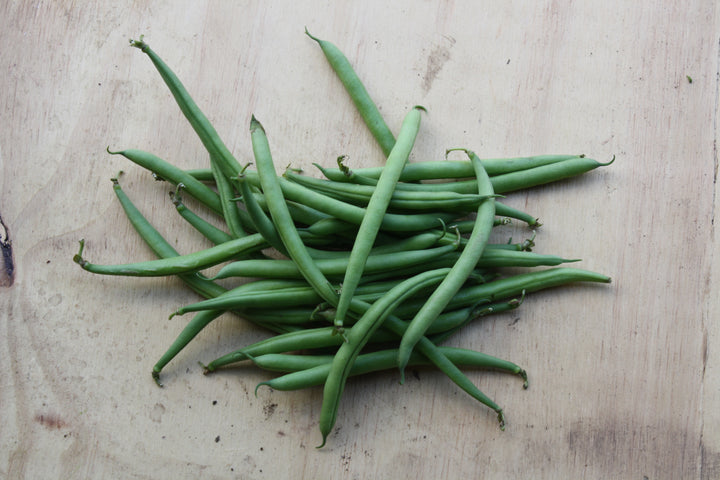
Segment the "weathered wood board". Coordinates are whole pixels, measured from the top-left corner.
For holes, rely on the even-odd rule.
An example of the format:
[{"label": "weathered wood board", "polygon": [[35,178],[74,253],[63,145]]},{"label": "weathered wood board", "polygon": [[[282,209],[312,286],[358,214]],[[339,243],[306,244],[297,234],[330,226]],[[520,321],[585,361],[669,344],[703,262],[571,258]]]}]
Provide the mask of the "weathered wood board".
[{"label": "weathered wood board", "polygon": [[[0,193],[1,241],[11,240],[14,279],[0,277],[0,478],[541,478],[714,479],[720,477],[720,255],[716,224],[720,9],[715,1],[496,2],[482,1],[364,2],[224,2],[220,1],[92,2],[7,1],[0,6]],[[92,276],[71,262],[79,239],[86,238],[86,256],[103,264],[152,259],[117,205],[109,179],[123,169],[123,188],[181,252],[205,246],[176,215],[163,184],[104,148],[142,148],[188,168],[207,167],[206,154],[147,58],[126,43],[141,34],[178,74],[241,162],[252,159],[248,123],[253,113],[265,124],[279,170],[289,164],[313,171],[312,162],[331,165],[339,154],[348,154],[353,167],[381,165],[383,158],[315,43],[304,36],[304,26],[345,51],[395,132],[408,108],[419,103],[427,108],[412,161],[442,158],[447,147],[470,147],[485,157],[578,152],[614,164],[579,178],[511,196],[506,201],[541,217],[536,251],[583,258],[579,266],[611,275],[611,286],[577,286],[530,295],[521,309],[475,323],[449,342],[507,358],[527,368],[532,385],[523,391],[518,380],[493,373],[471,372],[472,380],[506,409],[507,429],[501,433],[491,411],[476,404],[439,373],[419,368],[400,386],[395,371],[354,380],[346,388],[336,429],[324,449],[316,451],[321,388],[296,392],[252,391],[269,374],[243,367],[204,377],[199,364],[265,335],[230,315],[209,326],[164,372],[165,389],[156,388],[149,374],[153,364],[184,324],[184,318],[166,319],[171,311],[197,297],[176,281]],[[498,235],[530,235],[517,226]]]}]

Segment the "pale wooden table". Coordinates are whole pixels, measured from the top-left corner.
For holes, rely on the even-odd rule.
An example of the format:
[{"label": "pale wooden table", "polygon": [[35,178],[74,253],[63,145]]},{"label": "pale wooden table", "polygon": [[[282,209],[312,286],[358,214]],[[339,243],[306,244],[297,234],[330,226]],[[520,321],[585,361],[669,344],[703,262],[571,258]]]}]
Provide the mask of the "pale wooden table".
[{"label": "pale wooden table", "polygon": [[[0,8],[0,213],[13,241],[15,284],[0,289],[0,478],[543,478],[712,479],[720,477],[720,346],[716,206],[720,8],[714,0],[607,2],[362,2],[338,6],[333,2],[48,2],[6,1]],[[166,317],[174,308],[197,298],[175,281],[90,276],[70,261],[80,238],[87,239],[86,256],[104,264],[153,258],[124,218],[108,180],[122,168],[124,189],[182,252],[205,245],[180,222],[167,198],[167,188],[121,158],[107,156],[104,148],[143,148],[189,168],[207,165],[206,155],[146,57],[126,43],[141,33],[178,73],[240,161],[250,160],[249,119],[253,112],[266,126],[278,167],[332,163],[337,154],[349,154],[355,165],[380,165],[382,158],[315,44],[303,35],[304,26],[339,45],[349,56],[394,130],[414,103],[428,107],[413,160],[441,158],[446,147],[467,146],[487,157],[548,153],[583,153],[603,161],[616,154],[616,164],[578,179],[511,197],[508,202],[538,214],[545,224],[538,232],[537,251],[584,258],[580,266],[613,276],[609,287],[582,286],[531,295],[517,312],[475,323],[451,342],[514,360],[528,369],[532,387],[524,392],[515,378],[474,371],[470,377],[506,409],[508,429],[500,433],[491,412],[473,402],[435,371],[420,370],[401,387],[394,372],[353,381],[346,390],[337,427],[324,450],[315,450],[321,389],[287,393],[252,389],[268,375],[246,367],[204,377],[198,365],[264,334],[229,316],[215,323],[165,369],[165,389],[155,387],[148,372],[185,321]]]}]

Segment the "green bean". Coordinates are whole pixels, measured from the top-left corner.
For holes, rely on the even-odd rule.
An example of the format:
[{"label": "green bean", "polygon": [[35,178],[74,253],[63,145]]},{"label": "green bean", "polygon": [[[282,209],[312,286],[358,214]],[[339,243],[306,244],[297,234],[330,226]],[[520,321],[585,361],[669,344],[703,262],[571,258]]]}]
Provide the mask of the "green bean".
[{"label": "green bean", "polygon": [[274,167],[266,134],[260,123],[253,115],[250,126],[253,151],[260,181],[274,225],[290,258],[295,262],[305,278],[317,293],[327,302],[336,305],[338,300],[338,294],[314,262],[297,231],[287,207]]},{"label": "green bean", "polygon": [[156,174],[163,179],[167,180],[176,185],[183,184],[186,191],[195,198],[218,214],[222,214],[222,207],[218,195],[205,185],[186,173],[181,169],[171,164],[151,153],[135,149],[128,149],[120,151],[111,151],[108,146],[107,152],[112,155],[121,155],[138,165]]},{"label": "green bean", "polygon": [[216,159],[227,176],[232,177],[243,169],[227,148],[211,123],[197,105],[174,72],[164,62],[149,46],[141,36],[139,40],[130,40],[130,45],[139,49],[148,56],[173,96],[177,104],[209,153],[211,158]]},{"label": "green bean", "polygon": [[273,248],[286,255],[288,255],[277,232],[270,218],[265,213],[260,206],[250,188],[250,185],[244,181],[244,177],[240,174],[238,181],[243,201],[250,216],[258,231]]},{"label": "green bean", "polygon": [[[580,261],[579,259],[568,259],[554,255],[541,254],[526,251],[492,247],[485,249],[480,258],[474,266],[475,268],[521,267],[556,266],[565,263],[572,263]],[[439,261],[456,262],[460,260],[462,253],[447,253],[437,259]]]},{"label": "green bean", "polygon": [[[480,302],[492,302],[521,295],[523,291],[529,293],[577,282],[611,283],[610,277],[594,272],[582,269],[562,267],[555,267],[523,273],[497,279],[487,283],[465,287],[460,290],[446,306],[451,310],[478,304]],[[418,302],[410,300],[396,310],[396,315],[403,317],[414,315],[422,306],[424,302]]]},{"label": "green bean", "polygon": [[[183,315],[187,313],[210,309],[227,310],[240,310],[248,308],[258,308],[271,305],[275,308],[289,307],[312,306],[316,305],[323,300],[314,288],[303,281],[284,279],[265,279],[239,286],[213,298],[180,307],[170,316]],[[363,285],[357,289],[358,297],[374,300],[400,282],[396,281],[379,282],[369,285]],[[277,282],[285,285],[280,285],[264,283],[257,285],[261,282]],[[334,307],[334,303],[327,303]]]},{"label": "green bean", "polygon": [[[364,208],[349,204],[326,196],[281,177],[277,179],[279,183],[285,198],[305,204],[317,210],[352,224],[359,225],[366,214]],[[381,228],[386,231],[393,232],[417,232],[436,227],[439,219],[448,222],[455,218],[455,214],[437,213],[408,214],[404,215],[386,213],[383,219]],[[249,172],[246,176],[250,182],[257,182]]]},{"label": "green bean", "polygon": [[[123,190],[120,185],[117,177],[111,179],[113,184],[113,190],[123,209],[128,219],[143,240],[158,257],[164,258],[179,257],[179,254],[150,223],[142,214]],[[226,291],[225,288],[195,273],[179,275],[179,278],[197,293],[206,298],[214,297]],[[80,240],[80,250],[82,251],[84,244],[84,240]]]},{"label": "green bean", "polygon": [[[441,191],[425,192],[410,190],[394,190],[388,205],[388,210],[410,210],[441,211],[448,210],[465,212],[477,207],[486,197],[474,194],[462,194],[454,192],[445,192]],[[375,186],[338,182],[303,176],[295,173],[286,173],[285,177],[292,181],[339,200],[361,206],[366,206],[375,190]]]},{"label": "green bean", "polygon": [[527,213],[517,209],[509,206],[496,200],[495,203],[496,211],[496,215],[516,219],[525,222],[528,226],[537,228],[542,225],[537,217],[535,217]]},{"label": "green bean", "polygon": [[[445,308],[452,298],[460,289],[482,256],[489,238],[495,213],[494,198],[489,198],[478,207],[475,226],[467,243],[463,249],[461,254],[444,280],[435,290],[421,309],[412,320],[400,343],[398,361],[401,377],[401,384],[404,380],[404,369],[414,347],[434,320]],[[494,193],[489,177],[474,152],[467,151],[477,175],[478,190],[480,195],[493,195]]]},{"label": "green bean", "polygon": [[261,234],[255,234],[232,240],[201,251],[179,256],[142,262],[114,265],[103,265],[90,263],[82,257],[84,244],[81,243],[79,251],[72,259],[85,270],[93,273],[107,275],[132,276],[147,277],[173,275],[196,272],[223,262],[238,256],[256,252],[268,246]]},{"label": "green bean", "polygon": [[[268,259],[266,260],[241,260],[227,264],[211,279],[215,280],[233,277],[293,278],[304,278],[293,260],[282,260]],[[387,253],[383,254],[369,255],[365,267],[365,273],[377,273],[395,269],[424,264],[436,258],[443,258],[444,254],[448,253],[457,248],[451,245],[447,245],[430,249]],[[334,259],[316,259],[315,262],[322,273],[327,277],[342,277],[348,269],[349,258],[336,258]]]},{"label": "green bean", "polygon": [[585,173],[599,167],[609,165],[613,162],[615,157],[607,163],[601,163],[589,158],[583,157],[578,157],[572,159],[517,172],[509,173],[493,177],[492,181],[495,192],[500,194],[507,193],[553,182]]},{"label": "green bean", "polygon": [[369,95],[366,89],[349,62],[342,52],[331,42],[321,40],[311,35],[306,28],[306,34],[318,43],[331,66],[347,91],[368,128],[378,143],[386,157],[395,145],[395,138],[382,117],[377,107]]},{"label": "green bean", "polygon": [[364,216],[359,227],[349,259],[338,302],[335,323],[336,327],[341,330],[355,290],[361,279],[369,253],[374,243],[402,168],[406,164],[420,127],[421,113],[425,108],[416,106],[405,116],[398,138],[387,159],[386,164],[370,199]]},{"label": "green bean", "polygon": [[[495,194],[504,194],[553,182],[582,174],[602,166],[610,165],[614,160],[604,163],[582,156],[578,156],[551,163],[490,177]],[[396,189],[430,192],[438,191],[453,192],[461,194],[474,193],[477,188],[475,180],[462,180],[458,181],[426,183],[399,183]],[[442,169],[430,176],[419,178],[421,180],[458,178],[449,173],[452,169],[448,168],[444,174]],[[339,182],[343,177],[347,181],[342,173],[326,169],[326,177]],[[373,184],[372,177],[365,177],[354,171],[353,180],[368,184]],[[434,166],[437,163],[439,169],[441,164],[449,162],[420,162],[407,165],[410,166],[430,164]],[[407,182],[417,178],[414,176],[401,177],[401,182]],[[430,170],[418,168],[419,171]],[[376,175],[372,170],[369,174]]]},{"label": "green bean", "polygon": [[[488,397],[474,385],[466,375],[426,337],[421,337],[417,344],[416,349],[445,374],[457,385],[472,397],[495,411],[498,419],[501,430],[504,430],[504,415],[502,410],[493,400]],[[403,336],[408,327],[408,323],[401,320],[394,315],[389,315],[385,320],[383,327],[399,337]],[[370,306],[359,300],[353,304],[358,307],[364,304],[364,309]]]},{"label": "green bean", "polygon": [[[124,192],[120,186],[117,178],[113,178],[113,189],[122,207],[131,223],[141,237],[155,253],[159,257],[163,258],[178,257],[178,253],[147,220]],[[158,385],[162,386],[159,380],[159,375],[162,368],[173,358],[208,324],[221,313],[217,311],[199,314],[185,328],[177,339],[156,364],[153,369],[152,375]],[[225,288],[196,274],[178,275],[189,287],[201,295],[207,298],[218,296],[225,292]]]},{"label": "green bean", "polygon": [[306,306],[312,306],[323,300],[312,287],[306,285],[293,288],[257,291],[247,293],[230,291],[217,297],[182,306],[175,311],[171,316],[182,315],[192,312],[214,309],[223,310],[235,310],[249,308],[258,308],[270,305],[276,308]]},{"label": "green bean", "polygon": [[[450,179],[469,178],[474,176],[474,169],[470,161],[439,160],[429,160],[407,164],[400,178],[401,182],[414,182],[433,179]],[[579,155],[539,155],[524,157],[485,159],[480,160],[489,176],[494,176],[533,168],[583,156]],[[350,177],[337,168],[323,168],[316,164],[327,178],[338,181],[351,181]],[[367,178],[378,178],[383,167],[366,167],[352,170],[353,174]]]},{"label": "green bean", "polygon": [[192,169],[186,169],[185,173],[191,176],[197,180],[202,182],[213,183],[214,181],[214,176],[210,168],[196,168]]},{"label": "green bean", "polygon": [[[425,272],[405,280],[389,291],[369,307],[362,316],[347,333],[347,341],[340,346],[332,362],[325,384],[323,392],[323,401],[320,415],[319,424],[322,437],[322,443],[318,448],[324,446],[328,435],[335,424],[340,398],[351,369],[356,358],[371,336],[383,322],[387,316],[391,314],[394,308],[408,297],[441,281],[448,273],[450,269],[439,269]],[[400,137],[395,145],[401,145]]]},{"label": "green bean", "polygon": [[483,303],[471,308],[471,313],[461,322],[452,325],[448,320],[449,315],[445,316],[441,315],[433,323],[426,332],[428,334],[434,330],[441,330],[440,333],[433,335],[429,338],[434,344],[439,344],[445,341],[462,328],[469,323],[477,319],[485,316],[509,311],[518,308],[522,303],[524,299],[524,294],[519,298],[514,298],[507,301],[488,304]]},{"label": "green bean", "polygon": [[[386,243],[374,246],[369,253],[375,255],[395,253],[427,249],[435,245],[444,238],[446,232],[438,232],[430,231],[416,234],[406,238],[401,238],[393,237]],[[317,259],[347,259],[350,253],[345,250],[324,250],[320,251],[314,250],[310,250],[313,257]],[[460,243],[455,239],[443,243],[446,245],[456,245]]]},{"label": "green bean", "polygon": [[216,245],[232,240],[232,237],[227,233],[211,224],[187,208],[183,202],[179,193],[185,184],[179,183],[175,192],[170,192],[171,199],[181,217],[184,219],[200,233]]},{"label": "green bean", "polygon": [[237,203],[233,200],[236,196],[230,181],[226,178],[217,162],[211,159],[211,167],[220,199],[222,208],[222,213],[228,228],[231,234],[234,238],[240,238],[245,236],[246,234],[242,226],[238,209]]},{"label": "green bean", "polygon": [[315,312],[313,308],[292,307],[283,309],[270,307],[264,307],[260,308],[250,308],[237,311],[242,317],[254,322],[258,321],[263,323],[280,324],[307,325],[320,321],[314,317]]},{"label": "green bean", "polygon": [[[342,337],[334,334],[334,327],[322,327],[320,328],[305,329],[285,334],[276,335],[222,356],[203,366],[205,374],[210,373],[220,368],[258,356],[273,353],[282,353],[303,350],[311,350],[337,346],[345,341]],[[378,343],[386,342],[395,337],[386,333],[382,330],[378,330],[373,339]]]},{"label": "green bean", "polygon": [[192,320],[187,325],[165,353],[156,363],[153,368],[152,376],[158,386],[163,387],[159,376],[163,368],[183,349],[197,336],[202,329],[225,312],[216,310],[208,310],[197,313]]},{"label": "green bean", "polygon": [[[330,362],[331,356],[312,355],[268,354],[251,358],[254,364],[266,370],[290,373],[257,384],[256,391],[261,386],[267,386],[275,390],[286,391],[303,389],[324,384],[326,380],[331,367]],[[454,347],[438,347],[439,351],[457,366],[493,369],[518,375],[526,382],[527,376],[524,370],[516,364],[476,351]],[[357,376],[373,372],[387,370],[397,367],[397,349],[388,349],[359,355],[356,359],[350,372],[350,376]],[[408,364],[414,366],[427,366],[432,364],[424,356],[415,353],[411,357]]]}]

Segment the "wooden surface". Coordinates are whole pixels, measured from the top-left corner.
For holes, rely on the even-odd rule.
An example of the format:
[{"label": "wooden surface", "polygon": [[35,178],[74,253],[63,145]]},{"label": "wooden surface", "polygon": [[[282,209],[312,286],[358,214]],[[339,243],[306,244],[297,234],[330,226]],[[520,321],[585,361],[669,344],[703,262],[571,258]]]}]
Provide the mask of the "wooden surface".
[{"label": "wooden surface", "polygon": [[[720,345],[716,208],[720,10],[713,0],[607,2],[491,2],[487,1],[359,2],[134,2],[4,1],[0,7],[0,212],[13,247],[14,283],[0,287],[0,478],[466,478],[711,479],[720,478]],[[203,377],[199,364],[265,335],[240,320],[224,316],[199,337],[164,371],[165,389],[156,388],[150,376],[152,366],[187,319],[166,320],[170,311],[198,298],[174,280],[99,277],[84,272],[71,261],[80,238],[87,239],[86,257],[104,264],[153,258],[126,221],[108,179],[124,169],[123,186],[144,212],[182,252],[205,246],[178,218],[167,198],[168,188],[122,158],[107,155],[104,148],[144,148],[187,168],[207,166],[207,156],[146,57],[126,43],[141,34],[178,74],[241,162],[250,160],[249,118],[254,113],[265,125],[278,166],[331,165],[338,154],[349,154],[353,166],[382,164],[382,157],[316,45],[304,35],[304,27],[336,44],[349,56],[394,131],[412,104],[428,108],[412,160],[441,159],[446,147],[469,147],[486,157],[580,152],[604,162],[616,154],[616,164],[574,180],[516,195],[506,201],[542,217],[536,251],[583,258],[579,266],[611,275],[611,286],[579,286],[531,295],[519,310],[471,325],[451,342],[513,360],[528,369],[532,386],[525,392],[516,378],[475,371],[470,377],[506,410],[508,429],[500,432],[491,411],[476,404],[439,373],[420,368],[401,386],[394,371],[353,381],[345,391],[336,428],[324,449],[316,450],[321,389],[296,392],[252,391],[267,374],[245,367]],[[528,236],[519,226],[497,235]]]}]

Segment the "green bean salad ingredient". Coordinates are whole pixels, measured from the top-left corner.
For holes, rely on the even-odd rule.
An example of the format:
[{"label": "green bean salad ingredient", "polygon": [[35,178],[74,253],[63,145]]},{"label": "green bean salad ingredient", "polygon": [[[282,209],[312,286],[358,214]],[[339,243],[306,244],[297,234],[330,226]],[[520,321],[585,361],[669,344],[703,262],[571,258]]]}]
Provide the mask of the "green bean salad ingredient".
[{"label": "green bean salad ingredient", "polygon": [[[141,37],[129,43],[148,56],[207,151],[208,163],[186,171],[154,154],[137,149],[107,150],[108,154],[121,156],[173,185],[169,195],[178,214],[214,246],[181,255],[148,220],[121,187],[118,175],[112,178],[113,189],[131,225],[158,258],[118,264],[95,264],[84,258],[85,239],[73,260],[87,272],[103,275],[147,277],[176,276],[202,298],[176,307],[169,318],[193,314],[152,368],[152,378],[161,387],[160,374],[212,321],[229,312],[267,333],[266,339],[242,345],[202,365],[206,374],[247,362],[268,373],[269,378],[257,385],[283,391],[323,386],[319,423],[322,448],[338,422],[343,388],[355,376],[396,369],[401,384],[407,366],[439,369],[452,382],[495,413],[501,429],[505,429],[505,413],[499,404],[481,392],[461,368],[484,368],[519,376],[528,388],[527,371],[510,361],[472,350],[441,345],[477,319],[519,308],[529,293],[574,283],[610,283],[610,276],[564,265],[577,258],[533,252],[537,233],[518,243],[496,241],[505,225],[516,220],[535,230],[541,226],[537,216],[505,204],[505,195],[583,174],[611,164],[572,154],[483,159],[467,147],[447,148],[466,158],[410,161],[426,108],[411,106],[395,136],[346,56],[333,43],[315,37],[306,29],[307,36],[316,42],[378,145],[376,165],[351,170],[344,155],[337,158],[335,166],[318,163],[315,177],[290,169],[278,176],[266,130],[253,113],[249,128],[252,149],[238,162],[173,71]],[[183,199],[189,197],[203,212],[193,211]]]}]

